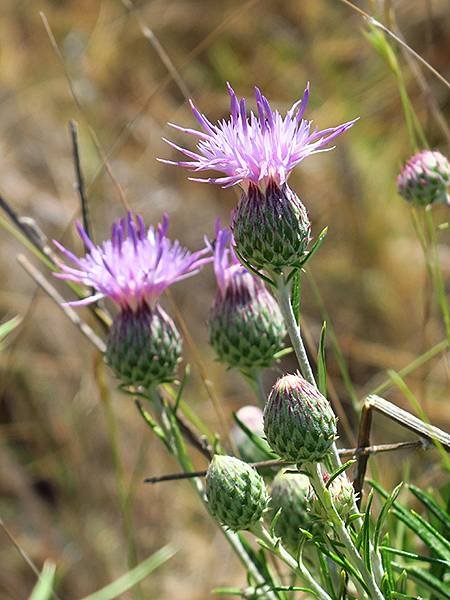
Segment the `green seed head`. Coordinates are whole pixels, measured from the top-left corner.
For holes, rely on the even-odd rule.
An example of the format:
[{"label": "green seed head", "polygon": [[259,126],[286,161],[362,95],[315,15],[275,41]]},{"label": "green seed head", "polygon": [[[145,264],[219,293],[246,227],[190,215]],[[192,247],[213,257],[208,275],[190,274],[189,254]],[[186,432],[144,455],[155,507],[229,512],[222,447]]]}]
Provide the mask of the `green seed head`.
[{"label": "green seed head", "polygon": [[401,171],[397,179],[397,183],[398,193],[409,202],[419,206],[426,206],[430,204],[437,203],[450,204],[448,192],[448,187],[450,183],[450,165],[448,159],[439,152],[435,151],[425,150],[414,155],[406,164]]},{"label": "green seed head", "polygon": [[260,519],[268,503],[268,497],[263,478],[255,470],[246,463],[236,458],[228,456],[215,455],[209,466],[206,477],[206,489],[209,511],[219,523],[233,530],[243,530],[248,529]]},{"label": "green seed head", "polygon": [[248,191],[244,192],[233,216],[232,229],[237,250],[241,256],[256,268],[279,272],[288,267],[300,267],[311,237],[311,228],[309,219],[305,208],[296,194],[285,184],[278,186],[274,181],[270,181],[264,193],[257,185],[250,184]]},{"label": "green seed head", "polygon": [[181,359],[181,338],[173,322],[158,304],[153,310],[145,304],[136,311],[124,310],[119,313],[112,324],[109,334],[105,359],[116,375],[124,384],[138,386],[148,387],[175,380],[177,367]]},{"label": "green seed head", "polygon": [[301,537],[300,529],[310,530],[312,523],[310,508],[311,486],[307,476],[300,474],[288,474],[280,471],[272,483],[270,494],[270,505],[271,510],[269,514],[273,519],[276,514],[275,534],[280,537],[284,545],[290,550],[294,552],[297,550],[299,541]]},{"label": "green seed head", "polygon": [[319,462],[326,456],[337,434],[337,420],[329,403],[326,399],[318,390],[299,375],[286,375],[278,380],[271,390],[264,412],[264,429],[267,441],[273,450],[283,458],[296,463],[313,462]]}]

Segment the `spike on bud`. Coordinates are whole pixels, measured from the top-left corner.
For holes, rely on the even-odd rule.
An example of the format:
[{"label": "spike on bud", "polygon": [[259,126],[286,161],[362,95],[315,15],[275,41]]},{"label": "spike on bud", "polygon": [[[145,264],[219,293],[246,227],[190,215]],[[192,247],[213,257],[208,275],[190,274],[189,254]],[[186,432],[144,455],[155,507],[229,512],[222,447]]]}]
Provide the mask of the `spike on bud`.
[{"label": "spike on bud", "polygon": [[290,474],[280,471],[275,478],[272,484],[270,494],[270,499],[271,517],[274,518],[277,514],[275,526],[275,534],[280,537],[284,545],[290,550],[294,552],[297,550],[299,541],[301,536],[300,529],[310,530],[312,524],[312,520],[310,512],[311,485],[307,476],[300,474]]},{"label": "spike on bud", "polygon": [[158,304],[153,309],[144,303],[136,311],[128,310],[122,310],[115,318],[109,334],[106,353],[106,361],[121,381],[128,385],[141,386],[148,388],[163,383],[173,381],[176,376],[177,366],[181,359],[181,338],[172,320]]},{"label": "spike on bud", "polygon": [[260,519],[268,503],[268,497],[263,478],[258,474],[256,470],[241,460],[229,456],[215,455],[208,468],[206,478],[206,492],[209,510],[213,517],[221,524],[233,530],[243,530],[248,529]]},{"label": "spike on bud", "polygon": [[411,157],[401,171],[397,179],[397,185],[398,193],[405,199],[413,204],[420,206],[425,206],[436,203],[441,203],[450,205],[450,198],[447,189],[450,183],[450,165],[448,159],[438,151],[423,150]]},{"label": "spike on bud", "polygon": [[272,449],[284,459],[298,463],[321,461],[329,451],[337,433],[337,420],[329,403],[326,399],[318,390],[299,375],[286,375],[279,379],[272,388],[264,412],[264,429],[267,440]]},{"label": "spike on bud", "polygon": [[311,238],[311,227],[307,212],[299,197],[285,184],[278,186],[272,179],[263,192],[257,185],[250,184],[247,191],[243,192],[239,203],[233,214],[232,226],[235,243],[239,254],[257,269],[279,272],[287,267],[300,267]]}]

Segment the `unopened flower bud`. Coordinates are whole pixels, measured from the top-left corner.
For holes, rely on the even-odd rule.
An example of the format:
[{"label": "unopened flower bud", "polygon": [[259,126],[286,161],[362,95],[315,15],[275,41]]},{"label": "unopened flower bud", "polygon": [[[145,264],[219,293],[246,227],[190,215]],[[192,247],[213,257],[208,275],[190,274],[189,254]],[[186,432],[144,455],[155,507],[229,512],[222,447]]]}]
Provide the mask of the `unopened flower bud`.
[{"label": "unopened flower bud", "polygon": [[398,176],[397,181],[398,193],[408,201],[416,205],[423,206],[436,203],[450,204],[450,201],[447,189],[450,183],[450,165],[448,159],[438,151],[424,150],[414,155],[405,165]]},{"label": "unopened flower bud", "polygon": [[255,470],[246,463],[236,458],[228,456],[215,455],[209,466],[206,477],[206,489],[209,511],[219,523],[233,530],[243,530],[248,529],[260,519],[268,503],[268,497],[263,478]]},{"label": "unopened flower bud", "polygon": [[255,268],[278,272],[287,267],[300,267],[311,238],[311,225],[305,208],[298,196],[289,187],[286,182],[279,186],[271,179],[264,191],[254,184],[250,184],[247,191],[243,192],[239,203],[234,212],[232,226],[235,243],[239,254]]},{"label": "unopened flower bud", "polygon": [[300,474],[291,474],[280,471],[273,481],[270,492],[270,505],[272,519],[276,516],[275,533],[289,550],[296,552],[301,535],[300,529],[309,530],[312,524],[310,509],[311,486],[307,476]]},{"label": "unopened flower bud", "polygon": [[284,459],[298,463],[311,462],[319,462],[326,456],[336,436],[337,430],[336,426],[337,420],[329,403],[319,390],[298,375],[286,375],[278,380],[273,387],[269,396],[264,412],[264,429],[267,440],[272,449]]},{"label": "unopened flower bud", "polygon": [[[355,505],[356,499],[354,488],[352,484],[345,473],[343,473],[334,479],[329,486],[329,490],[336,510],[343,520],[345,521],[352,511]],[[324,477],[325,483],[326,481],[326,477]]]},{"label": "unopened flower bud", "polygon": [[208,321],[210,343],[216,352],[220,361],[249,373],[268,367],[272,364],[278,352],[283,349],[283,340],[286,334],[283,318],[277,303],[265,286],[262,280],[249,272],[241,265],[233,250],[231,232],[227,229],[222,229],[217,225],[214,253],[214,267],[218,288]]},{"label": "unopened flower bud", "polygon": [[181,337],[173,322],[164,310],[157,304],[154,309],[143,303],[135,312],[130,309],[121,311],[114,320],[108,338],[106,354],[106,361],[113,370],[118,378],[126,385],[142,386],[146,388],[175,380],[177,367],[181,359]]}]

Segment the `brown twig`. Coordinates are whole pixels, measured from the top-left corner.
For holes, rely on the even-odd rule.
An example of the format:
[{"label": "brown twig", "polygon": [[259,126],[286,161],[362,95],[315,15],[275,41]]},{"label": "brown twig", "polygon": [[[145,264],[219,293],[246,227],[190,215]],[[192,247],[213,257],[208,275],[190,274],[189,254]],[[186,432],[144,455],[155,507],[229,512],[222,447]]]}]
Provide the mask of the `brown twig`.
[{"label": "brown twig", "polygon": [[[352,457],[365,456],[387,452],[419,448],[427,448],[423,439],[404,442],[368,446],[361,448],[340,449],[338,452],[340,456],[348,458]],[[196,472],[168,474],[160,476],[148,477],[143,482],[153,484],[161,482],[188,479],[198,477],[206,477],[207,470],[194,471]],[[294,464],[293,462],[277,459],[250,463],[249,464],[256,469],[287,466]]]},{"label": "brown twig", "polygon": [[105,353],[106,347],[104,341],[82,320],[74,309],[64,304],[65,300],[59,293],[42,274],[38,269],[37,270],[23,254],[17,255],[17,260],[22,267],[32,278],[37,284],[58,306],[70,320],[83,334],[101,353]]}]

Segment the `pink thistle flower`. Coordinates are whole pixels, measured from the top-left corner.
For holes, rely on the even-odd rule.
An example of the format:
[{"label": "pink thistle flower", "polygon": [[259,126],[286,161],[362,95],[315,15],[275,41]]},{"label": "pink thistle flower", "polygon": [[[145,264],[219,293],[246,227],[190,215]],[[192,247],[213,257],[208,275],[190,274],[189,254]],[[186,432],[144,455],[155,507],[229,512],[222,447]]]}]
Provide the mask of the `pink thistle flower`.
[{"label": "pink thistle flower", "polygon": [[129,213],[127,217],[113,223],[111,239],[97,245],[92,242],[81,224],[77,222],[77,230],[89,252],[83,257],[78,257],[56,241],[54,242],[60,252],[74,264],[75,268],[60,261],[59,266],[62,272],[54,275],[60,279],[69,280],[94,288],[96,293],[87,298],[67,303],[76,306],[89,304],[105,297],[111,298],[123,310],[137,311],[144,303],[153,309],[164,290],[174,283],[196,274],[204,264],[211,262],[210,250],[206,248],[193,253],[182,247],[178,241],[172,241],[166,237],[168,226],[168,218],[166,214],[157,228],[146,228],[141,216]]},{"label": "pink thistle flower", "polygon": [[309,97],[309,83],[305,89],[302,99],[297,101],[284,116],[272,109],[266,97],[255,87],[257,114],[252,111],[248,115],[245,99],[239,100],[231,86],[227,83],[231,107],[230,119],[212,123],[190,102],[193,113],[201,127],[201,131],[169,123],[174,128],[198,139],[196,151],[191,151],[165,139],[168,144],[192,160],[180,161],[160,160],[165,163],[184,167],[196,172],[212,170],[221,172],[224,176],[204,178],[189,178],[193,180],[217,184],[228,187],[238,184],[245,189],[252,183],[264,190],[270,180],[280,187],[286,182],[293,168],[308,156],[333,149],[330,145],[337,137],[349,129],[357,119],[320,131],[312,128],[312,121],[303,119]]}]

